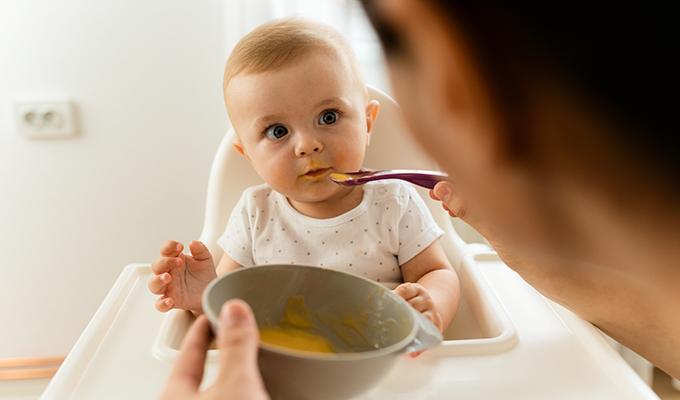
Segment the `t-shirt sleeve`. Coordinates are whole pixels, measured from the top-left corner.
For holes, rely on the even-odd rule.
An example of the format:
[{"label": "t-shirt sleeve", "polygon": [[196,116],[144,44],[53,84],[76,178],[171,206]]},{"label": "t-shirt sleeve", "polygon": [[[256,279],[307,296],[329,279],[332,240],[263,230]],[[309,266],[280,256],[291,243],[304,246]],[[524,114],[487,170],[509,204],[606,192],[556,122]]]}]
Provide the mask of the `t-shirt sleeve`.
[{"label": "t-shirt sleeve", "polygon": [[232,211],[224,233],[219,238],[217,242],[228,255],[235,261],[243,266],[251,266],[255,265],[252,250],[252,240],[250,222],[249,216],[251,215],[248,204],[248,197],[245,191]]},{"label": "t-shirt sleeve", "polygon": [[402,210],[402,216],[399,222],[399,250],[397,255],[399,266],[404,264],[425,249],[445,233],[436,223],[423,199],[415,189],[409,185],[405,185],[405,189],[400,196],[400,202],[404,208]]}]

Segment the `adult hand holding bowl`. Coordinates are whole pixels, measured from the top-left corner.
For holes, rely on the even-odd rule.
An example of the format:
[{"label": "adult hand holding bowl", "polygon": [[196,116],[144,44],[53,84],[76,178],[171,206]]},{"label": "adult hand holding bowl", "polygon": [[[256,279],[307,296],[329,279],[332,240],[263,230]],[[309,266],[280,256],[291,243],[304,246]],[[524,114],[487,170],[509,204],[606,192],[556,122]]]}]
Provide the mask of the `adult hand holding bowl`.
[{"label": "adult hand holding bowl", "polygon": [[214,328],[218,326],[219,313],[223,304],[230,299],[239,298],[247,302],[252,309],[261,332],[268,329],[298,329],[328,342],[332,352],[314,352],[261,342],[258,361],[265,385],[273,398],[308,399],[339,399],[354,396],[374,386],[390,369],[400,355],[433,347],[441,342],[442,336],[433,324],[390,290],[372,281],[355,275],[321,268],[296,265],[266,265],[239,269],[217,279],[210,284],[203,295],[203,310]]}]

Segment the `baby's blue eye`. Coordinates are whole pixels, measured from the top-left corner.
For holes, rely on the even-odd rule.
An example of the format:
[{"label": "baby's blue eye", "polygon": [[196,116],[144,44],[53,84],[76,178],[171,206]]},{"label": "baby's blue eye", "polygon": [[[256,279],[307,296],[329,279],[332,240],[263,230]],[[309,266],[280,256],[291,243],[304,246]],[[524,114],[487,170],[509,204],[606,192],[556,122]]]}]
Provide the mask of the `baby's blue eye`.
[{"label": "baby's blue eye", "polygon": [[339,116],[339,112],[331,110],[327,110],[322,113],[319,118],[319,124],[324,125],[330,125],[336,123]]},{"label": "baby's blue eye", "polygon": [[267,128],[265,132],[265,135],[269,138],[275,140],[281,139],[283,137],[288,134],[288,130],[285,126],[276,124],[278,125],[273,125]]}]

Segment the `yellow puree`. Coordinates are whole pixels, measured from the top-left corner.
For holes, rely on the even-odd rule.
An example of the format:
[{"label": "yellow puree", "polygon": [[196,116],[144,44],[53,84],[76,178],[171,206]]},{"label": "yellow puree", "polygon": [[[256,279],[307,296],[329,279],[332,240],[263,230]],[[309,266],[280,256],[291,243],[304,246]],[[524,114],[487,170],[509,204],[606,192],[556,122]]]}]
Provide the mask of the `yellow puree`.
[{"label": "yellow puree", "polygon": [[334,172],[330,174],[330,177],[334,180],[342,182],[345,181],[352,179],[352,176],[346,174]]},{"label": "yellow puree", "polygon": [[260,329],[260,337],[263,342],[273,345],[304,351],[324,353],[335,353],[335,352],[330,342],[322,336],[311,332],[310,330],[313,326],[302,296],[292,296],[288,301],[284,313],[284,317],[278,326],[264,327]]},{"label": "yellow puree", "polygon": [[260,331],[260,337],[262,341],[269,344],[298,350],[311,352],[326,353],[335,353],[330,343],[323,337],[298,328],[277,326],[275,327],[262,328]]}]

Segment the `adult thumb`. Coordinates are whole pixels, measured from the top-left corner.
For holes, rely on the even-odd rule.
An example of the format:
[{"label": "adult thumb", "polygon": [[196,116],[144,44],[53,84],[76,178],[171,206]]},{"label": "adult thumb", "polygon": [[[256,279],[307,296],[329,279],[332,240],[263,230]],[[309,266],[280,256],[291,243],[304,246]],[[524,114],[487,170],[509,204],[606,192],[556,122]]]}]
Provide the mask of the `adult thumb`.
[{"label": "adult thumb", "polygon": [[259,372],[257,368],[257,356],[259,340],[259,334],[253,313],[248,304],[241,300],[235,299],[227,302],[223,305],[220,315],[220,323],[217,340],[219,350],[220,380],[238,382],[244,378],[254,378],[253,374],[259,378]]},{"label": "adult thumb", "polygon": [[443,181],[437,183],[433,189],[433,193],[435,197],[447,205],[451,199],[451,196],[453,192],[453,188],[450,182]]}]

